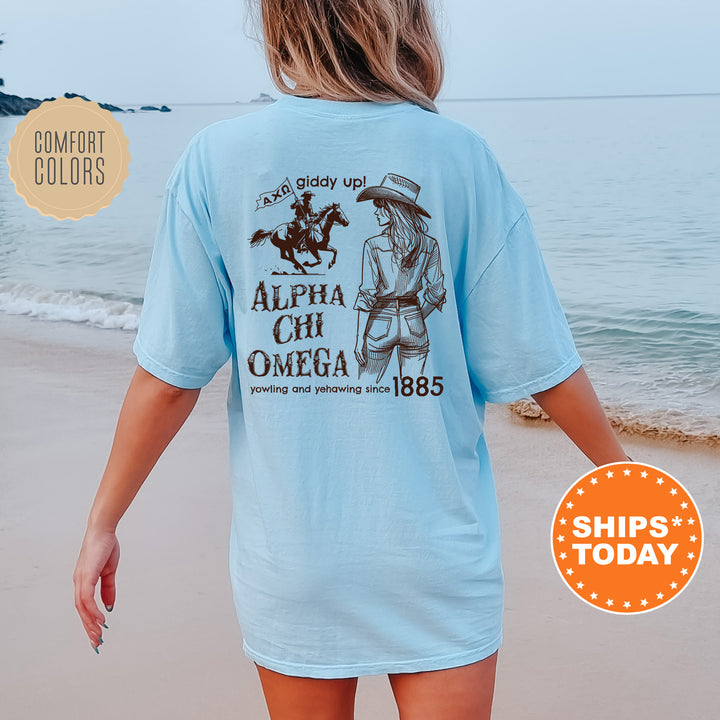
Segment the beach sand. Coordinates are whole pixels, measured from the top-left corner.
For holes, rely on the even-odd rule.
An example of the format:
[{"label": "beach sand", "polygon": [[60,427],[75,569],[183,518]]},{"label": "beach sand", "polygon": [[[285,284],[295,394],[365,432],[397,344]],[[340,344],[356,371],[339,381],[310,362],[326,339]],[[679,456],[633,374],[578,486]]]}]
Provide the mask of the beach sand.
[{"label": "beach sand", "polygon": [[[92,498],[106,461],[119,408],[136,362],[130,350],[134,334],[0,315],[0,718],[80,720],[267,718],[255,667],[243,656],[227,570],[230,511],[225,405],[227,368],[203,391],[195,411],[160,461],[118,528],[121,550],[116,608],[109,615],[100,656],[93,653],[73,606],[72,573]],[[698,574],[677,600],[654,612],[624,618],[591,608],[572,595],[557,574],[549,548],[549,528],[557,503],[569,485],[592,466],[554,426],[515,419],[505,407],[489,407],[487,428],[501,508],[507,589],[504,645],[500,654],[493,720],[532,718],[559,720],[704,719],[715,716],[720,699],[720,621],[716,603],[720,588],[718,475],[720,450],[695,444],[661,443],[635,436],[622,438],[631,457],[669,471],[689,489],[702,513],[706,542]],[[356,718],[366,720],[398,717],[386,677],[360,679]]]}]

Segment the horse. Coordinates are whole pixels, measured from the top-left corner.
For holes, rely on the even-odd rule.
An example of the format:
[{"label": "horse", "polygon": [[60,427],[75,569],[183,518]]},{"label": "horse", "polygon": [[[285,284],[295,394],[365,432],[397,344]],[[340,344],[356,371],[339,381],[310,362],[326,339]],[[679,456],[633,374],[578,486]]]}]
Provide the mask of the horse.
[{"label": "horse", "polygon": [[[343,227],[349,226],[349,221],[340,207],[339,203],[332,203],[321,211],[318,215],[318,219],[315,225],[307,234],[304,239],[307,249],[313,256],[317,262],[304,261],[304,265],[310,267],[314,267],[322,262],[321,258],[318,253],[319,250],[332,252],[333,256],[328,265],[329,270],[335,263],[337,255],[337,249],[329,245],[330,232],[334,223],[338,223]],[[315,229],[319,229],[321,239],[316,241]],[[323,225],[319,226],[323,219],[323,213],[325,213]]]},{"label": "horse", "polygon": [[[335,262],[337,251],[329,245],[329,235],[333,224],[337,222],[343,226],[347,226],[349,222],[337,203],[333,203],[320,210],[309,228],[304,232],[294,233],[289,231],[290,223],[283,223],[270,231],[258,230],[253,234],[250,240],[251,247],[258,247],[264,244],[268,237],[275,246],[279,249],[281,258],[290,261],[296,269],[306,275],[307,271],[295,256],[295,251],[303,250],[303,241],[316,260],[315,264],[306,261],[305,265],[313,267],[322,262],[317,250],[327,250],[333,253],[333,257],[328,267],[328,270]],[[324,223],[320,230],[321,240],[315,241],[315,232],[320,221]]]}]

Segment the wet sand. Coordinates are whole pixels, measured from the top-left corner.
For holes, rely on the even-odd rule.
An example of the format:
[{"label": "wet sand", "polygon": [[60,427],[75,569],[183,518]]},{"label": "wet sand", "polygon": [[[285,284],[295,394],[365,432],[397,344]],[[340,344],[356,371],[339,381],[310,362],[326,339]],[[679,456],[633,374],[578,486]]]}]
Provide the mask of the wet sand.
[{"label": "wet sand", "polygon": [[[92,498],[107,457],[118,412],[136,361],[130,350],[134,334],[0,315],[0,716],[10,719],[51,718],[58,720],[153,718],[196,719],[267,718],[255,667],[243,655],[227,569],[230,510],[225,407],[227,368],[204,390],[194,412],[162,458],[118,528],[122,556],[118,574],[118,596],[100,656],[92,651],[73,606],[72,573]],[[706,543],[698,574],[677,600],[654,612],[623,618],[587,606],[568,591],[553,566],[548,534],[555,507],[569,485],[592,466],[554,426],[522,420],[500,405],[488,408],[487,431],[500,499],[507,589],[504,645],[500,653],[494,720],[529,718],[556,720],[704,719],[715,716],[720,698],[720,622],[716,601],[720,587],[719,447],[622,436],[628,453],[635,459],[665,469],[688,487],[702,513]],[[357,720],[398,717],[386,677],[361,678],[357,698]]]}]

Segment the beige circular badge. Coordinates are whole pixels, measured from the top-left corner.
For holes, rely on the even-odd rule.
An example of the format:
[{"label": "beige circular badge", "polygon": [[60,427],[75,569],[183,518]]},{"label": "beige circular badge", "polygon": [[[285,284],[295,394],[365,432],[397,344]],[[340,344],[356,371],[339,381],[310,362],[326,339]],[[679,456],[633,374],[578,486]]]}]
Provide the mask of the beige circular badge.
[{"label": "beige circular badge", "polygon": [[11,178],[19,195],[23,197],[28,205],[44,215],[59,219],[78,219],[96,214],[101,208],[107,207],[121,190],[128,173],[130,157],[127,140],[120,124],[109,111],[100,108],[98,104],[75,97],[47,101],[31,112],[18,124],[9,145],[8,161]]}]

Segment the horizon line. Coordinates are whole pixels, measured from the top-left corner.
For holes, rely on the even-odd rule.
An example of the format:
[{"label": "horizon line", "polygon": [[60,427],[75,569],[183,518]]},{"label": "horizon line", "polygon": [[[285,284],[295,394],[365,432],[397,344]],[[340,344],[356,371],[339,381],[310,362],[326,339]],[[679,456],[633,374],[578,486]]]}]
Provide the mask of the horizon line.
[{"label": "horizon line", "polygon": [[[647,98],[680,97],[701,97],[720,96],[720,91],[711,91],[707,92],[687,92],[653,93],[611,94],[587,95],[512,96],[472,97],[437,97],[435,102],[478,102],[560,100],[638,99]],[[251,100],[184,101],[180,102],[166,101],[161,104],[181,106],[218,105],[229,105],[264,104]],[[132,103],[119,103],[127,106],[154,104],[144,101]],[[160,101],[154,101],[155,105]]]},{"label": "horizon line", "polygon": [[716,96],[720,96],[720,91],[710,92],[679,92],[657,93],[602,94],[598,95],[562,95],[540,96],[508,96],[486,97],[446,98],[437,98],[437,102],[496,101],[542,100],[575,100],[598,99],[627,99],[673,97],[693,97]]}]

